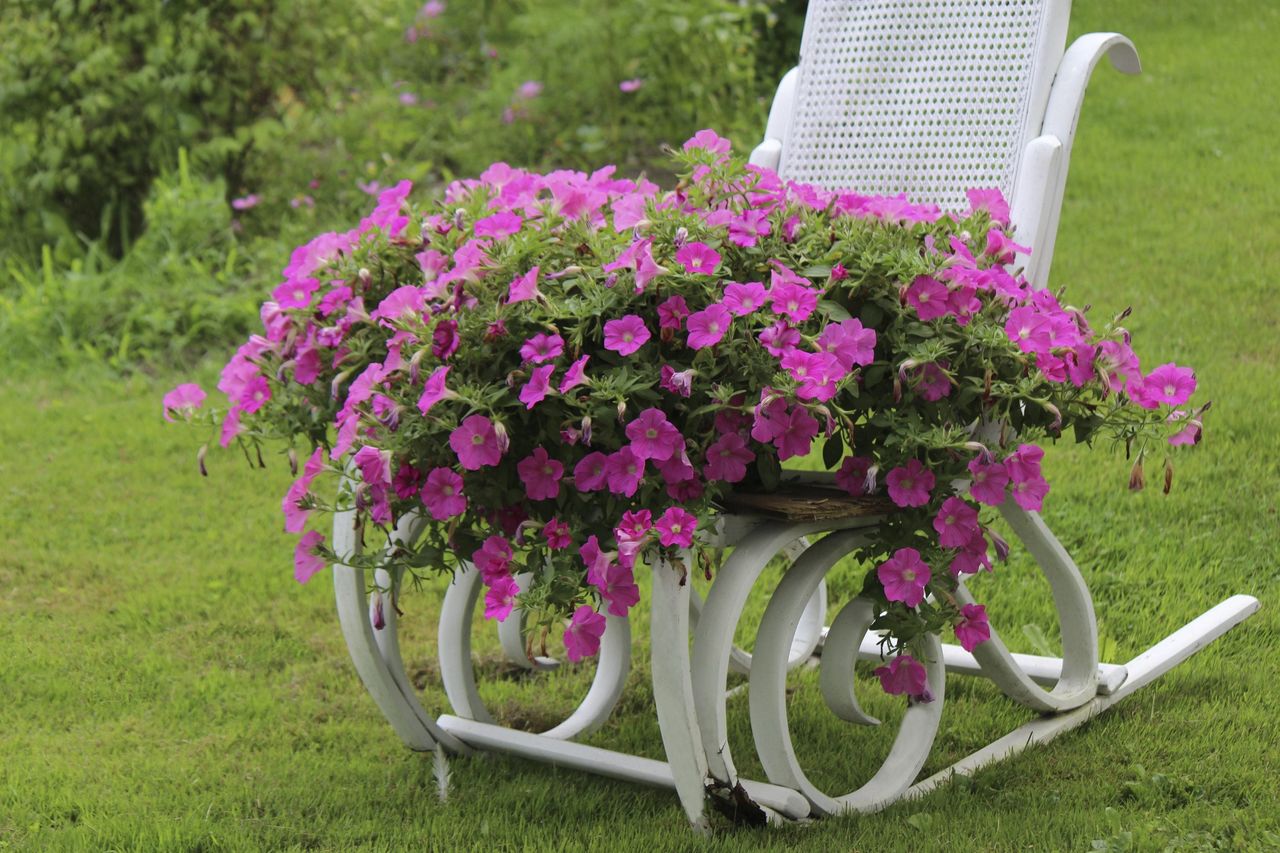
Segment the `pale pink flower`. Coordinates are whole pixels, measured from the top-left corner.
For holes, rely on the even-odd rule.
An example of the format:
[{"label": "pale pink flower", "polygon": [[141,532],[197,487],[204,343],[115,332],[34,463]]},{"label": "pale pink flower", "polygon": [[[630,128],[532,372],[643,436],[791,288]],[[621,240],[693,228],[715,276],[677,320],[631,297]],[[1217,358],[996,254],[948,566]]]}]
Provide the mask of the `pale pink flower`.
[{"label": "pale pink flower", "polygon": [[644,410],[626,426],[625,433],[630,441],[630,449],[639,459],[665,460],[684,446],[684,439],[677,428],[671,424],[664,412],[654,406]]},{"label": "pale pink flower", "polygon": [[712,275],[721,260],[721,256],[709,246],[700,242],[692,242],[686,244],[676,252],[675,258],[685,269],[687,273]]},{"label": "pale pink flower", "polygon": [[1009,223],[1010,209],[1008,204],[999,188],[991,188],[987,189],[972,189],[966,190],[966,195],[970,203],[970,213],[983,209],[987,210],[993,221],[1007,227]]},{"label": "pale pink flower", "polygon": [[569,526],[564,522],[552,517],[545,525],[542,532],[550,550],[563,550],[571,545],[571,538]]},{"label": "pale pink flower", "polygon": [[952,496],[945,500],[933,522],[933,526],[939,537],[939,544],[945,548],[962,548],[975,535],[981,535],[977,511],[959,497]]},{"label": "pale pink flower", "polygon": [[377,308],[370,316],[370,320],[379,320],[388,321],[382,325],[388,325],[394,322],[410,322],[417,319],[422,315],[424,304],[424,295],[421,288],[414,286],[402,286],[394,290],[380,302]]},{"label": "pale pink flower", "polygon": [[906,695],[920,702],[931,702],[934,698],[928,688],[926,669],[909,654],[901,654],[891,659],[888,665],[875,668],[874,673],[880,680],[882,688],[886,693],[893,695]]},{"label": "pale pink flower", "polygon": [[630,314],[623,317],[606,322],[604,326],[604,347],[618,353],[623,356],[629,356],[638,350],[649,340],[651,336],[643,321],[638,315]]},{"label": "pale pink flower", "polygon": [[905,292],[906,300],[916,311],[921,321],[929,321],[949,314],[948,296],[949,292],[944,284],[929,276],[917,276]]},{"label": "pale pink flower", "polygon": [[531,100],[539,96],[543,90],[543,85],[540,81],[529,80],[521,84],[517,91],[517,95],[520,99],[527,100]]},{"label": "pale pink flower", "polygon": [[895,468],[885,477],[889,495],[896,505],[902,507],[917,507],[926,505],[929,501],[929,494],[935,484],[935,476],[916,459],[910,459],[905,467]]},{"label": "pale pink flower", "polygon": [[900,601],[910,607],[916,607],[923,601],[925,589],[931,578],[931,571],[915,548],[898,548],[892,556],[877,568],[877,576],[883,586],[888,601]]},{"label": "pale pink flower", "polygon": [[872,464],[872,460],[864,457],[848,456],[843,461],[835,476],[835,483],[853,496],[866,495],[866,478]]},{"label": "pale pink flower", "polygon": [[555,369],[555,364],[535,368],[532,372],[529,380],[522,388],[518,396],[519,400],[525,404],[527,411],[547,397],[550,390],[550,378]]},{"label": "pale pink flower", "polygon": [[162,402],[164,413],[164,419],[169,422],[176,422],[171,415],[176,414],[187,420],[191,419],[197,409],[201,407],[207,395],[198,384],[186,383],[177,386],[164,396]]},{"label": "pale pink flower", "polygon": [[507,304],[513,304],[538,298],[541,295],[537,288],[537,281],[539,273],[539,267],[535,266],[527,272],[513,279],[509,286],[507,300]]},{"label": "pale pink flower", "polygon": [[645,460],[637,455],[628,447],[624,447],[608,456],[605,471],[609,490],[613,493],[629,497],[635,494],[643,478],[646,464]]},{"label": "pale pink flower", "polygon": [[700,349],[714,345],[720,342],[729,329],[732,319],[730,312],[722,305],[717,303],[690,315],[687,322],[689,348]]},{"label": "pale pink flower", "polygon": [[429,473],[421,490],[421,499],[433,518],[438,521],[444,520],[460,515],[466,511],[468,503],[463,493],[463,479],[457,472],[445,467],[436,467]]},{"label": "pale pink flower", "polygon": [[756,245],[760,237],[766,236],[771,233],[772,227],[767,217],[767,210],[748,209],[733,217],[729,222],[728,233],[729,241],[735,245],[742,247],[752,247]]},{"label": "pale pink flower", "polygon": [[964,619],[955,626],[955,634],[961,645],[967,651],[972,652],[975,647],[990,639],[991,634],[989,622],[984,605],[966,604],[961,609],[961,613]]},{"label": "pale pink flower", "polygon": [[526,340],[520,350],[521,359],[526,363],[530,362],[539,363],[560,357],[564,350],[564,339],[558,334],[539,333]]},{"label": "pale pink flower", "polygon": [[711,129],[702,129],[683,144],[683,150],[702,148],[720,154],[728,154],[732,148],[729,140],[722,138]]},{"label": "pale pink flower", "polygon": [[970,495],[976,501],[991,506],[1000,506],[1005,501],[1005,490],[1010,478],[1003,462],[983,462],[981,458],[974,458],[967,466],[972,476],[970,484]]},{"label": "pale pink flower", "polygon": [[619,90],[625,93],[632,93],[639,90],[644,84],[644,80],[640,78],[631,78],[633,79],[624,80],[619,83]]},{"label": "pale pink flower", "polygon": [[802,322],[810,316],[817,307],[818,293],[810,287],[780,280],[776,272],[769,294],[771,310],[776,314],[781,315],[794,322]]},{"label": "pale pink flower", "polygon": [[300,584],[305,583],[313,576],[325,567],[324,558],[318,553],[318,549],[324,544],[325,539],[323,535],[315,531],[308,531],[303,534],[295,549],[294,556],[295,567],[294,572],[295,580]]},{"label": "pale pink flower", "polygon": [[517,466],[517,472],[526,489],[526,494],[530,500],[556,499],[560,494],[560,480],[565,469],[561,462],[550,457],[544,448],[536,447],[531,455],[521,460]]},{"label": "pale pink flower", "polygon": [[592,492],[606,488],[607,481],[608,458],[603,452],[591,452],[575,465],[574,472],[574,484],[579,492]]},{"label": "pale pink flower", "polygon": [[485,594],[484,619],[495,619],[502,623],[510,614],[516,604],[516,598],[520,592],[519,585],[511,575],[498,575],[494,580]]},{"label": "pale pink flower", "polygon": [[619,524],[614,530],[615,538],[619,547],[619,559],[627,566],[633,565],[636,555],[643,546],[645,538],[652,527],[652,513],[646,509],[636,511],[629,511],[623,514]]},{"label": "pale pink flower", "polygon": [[441,0],[428,0],[421,9],[419,14],[423,17],[429,19],[439,17],[446,10],[446,4]]},{"label": "pale pink flower", "polygon": [[474,233],[476,237],[491,237],[501,239],[511,235],[519,231],[523,223],[523,219],[518,215],[507,211],[503,211],[477,220],[474,226]]},{"label": "pale pink flower", "polygon": [[602,584],[598,586],[602,598],[608,605],[607,611],[610,615],[625,617],[630,609],[638,603],[640,596],[639,589],[635,582],[632,567],[619,563],[613,563],[605,570]]},{"label": "pale pink flower", "polygon": [[877,339],[875,330],[863,328],[862,323],[856,317],[836,323],[829,323],[818,337],[817,342],[820,348],[836,357],[845,371],[852,370],[853,366],[871,364],[874,360],[874,347]]},{"label": "pale pink flower", "polygon": [[762,282],[749,282],[743,283],[731,282],[726,285],[722,304],[733,314],[737,316],[744,316],[754,313],[764,305],[767,297],[767,292]]},{"label": "pale pink flower", "polygon": [[595,612],[589,605],[580,605],[573,614],[570,626],[565,630],[564,641],[569,660],[574,662],[596,655],[599,649],[600,641],[606,626],[605,616]]},{"label": "pale pink flower", "polygon": [[449,444],[456,454],[462,467],[468,470],[478,470],[483,467],[497,465],[501,458],[502,451],[493,422],[485,416],[476,414],[468,417],[450,434]]},{"label": "pale pink flower", "polygon": [[231,200],[231,205],[233,209],[240,211],[250,209],[260,203],[261,197],[256,194],[251,194]]},{"label": "pale pink flower", "polygon": [[748,465],[755,459],[755,455],[748,447],[742,436],[737,433],[728,433],[723,435],[706,450],[706,462],[703,472],[706,480],[736,483],[745,478]]},{"label": "pale pink flower", "polygon": [[661,544],[667,547],[678,546],[687,548],[692,546],[693,536],[697,526],[697,517],[677,506],[672,506],[667,509],[654,525],[658,533],[658,537]]},{"label": "pale pink flower", "polygon": [[585,367],[589,359],[588,355],[583,355],[572,363],[563,376],[558,390],[561,395],[567,394],[572,389],[589,381],[585,375]]},{"label": "pale pink flower", "polygon": [[692,379],[695,373],[693,369],[677,372],[670,365],[664,364],[660,369],[659,386],[664,390],[688,399],[691,393]]}]

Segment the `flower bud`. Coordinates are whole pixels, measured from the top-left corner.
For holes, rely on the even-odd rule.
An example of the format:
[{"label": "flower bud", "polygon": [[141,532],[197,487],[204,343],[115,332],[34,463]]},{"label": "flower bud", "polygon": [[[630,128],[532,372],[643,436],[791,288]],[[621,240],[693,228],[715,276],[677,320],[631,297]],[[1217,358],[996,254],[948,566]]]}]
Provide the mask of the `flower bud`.
[{"label": "flower bud", "polygon": [[372,282],[371,272],[366,268],[361,267],[358,271],[357,276],[360,283],[366,288],[370,286]]},{"label": "flower bud", "polygon": [[371,617],[372,627],[376,630],[381,630],[385,628],[386,624],[384,609],[384,603],[382,593],[379,591],[374,594]]},{"label": "flower bud", "polygon": [[633,225],[633,232],[637,234],[642,234],[647,232],[652,225],[651,221],[646,218],[638,221]]},{"label": "flower bud", "polygon": [[207,477],[208,474],[205,462],[209,445],[205,444],[200,447],[197,454],[197,460],[198,466],[201,476]]},{"label": "flower bud", "polygon": [[989,528],[985,528],[986,535],[988,536],[995,551],[997,558],[1001,561],[1007,560],[1010,550],[1009,543],[995,531]]},{"label": "flower bud", "polygon": [[619,423],[623,422],[626,412],[627,406],[625,401],[619,401],[617,404],[617,418]]},{"label": "flower bud", "polygon": [[453,221],[453,226],[459,229],[462,229],[464,225],[466,212],[462,207],[455,210]]},{"label": "flower bud", "polygon": [[495,420],[493,426],[499,448],[501,453],[505,454],[509,448],[510,444],[510,440],[508,432],[505,426],[501,421]]},{"label": "flower bud", "polygon": [[1166,457],[1164,465],[1164,473],[1163,492],[1166,496],[1170,493],[1173,479],[1173,468],[1171,459]]},{"label": "flower bud", "polygon": [[592,444],[592,421],[591,416],[587,415],[582,418],[580,426],[581,435],[583,444],[589,446]]},{"label": "flower bud", "polygon": [[1139,456],[1131,470],[1128,485],[1129,490],[1136,492],[1142,490],[1145,485],[1145,479],[1141,456]]},{"label": "flower bud", "polygon": [[676,231],[673,236],[673,246],[678,249],[683,247],[688,240],[689,235],[687,229],[681,225]]},{"label": "flower bud", "polygon": [[291,475],[296,477],[298,472],[298,459],[296,449],[291,446],[287,452],[287,458],[290,468]]}]

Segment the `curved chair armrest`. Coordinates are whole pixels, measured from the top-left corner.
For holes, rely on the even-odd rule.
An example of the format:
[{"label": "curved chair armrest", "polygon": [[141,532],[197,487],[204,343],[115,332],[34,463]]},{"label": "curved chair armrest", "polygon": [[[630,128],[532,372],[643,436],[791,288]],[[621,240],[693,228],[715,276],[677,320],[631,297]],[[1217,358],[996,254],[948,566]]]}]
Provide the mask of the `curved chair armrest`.
[{"label": "curved chair armrest", "polygon": [[[1027,263],[1028,278],[1037,287],[1047,287],[1059,223],[1072,147],[1086,89],[1094,68],[1104,56],[1109,56],[1114,67],[1123,73],[1136,75],[1141,69],[1137,51],[1129,39],[1117,33],[1095,33],[1082,36],[1072,43],[1061,60],[1051,90],[1040,135],[1032,144],[1053,140],[1060,146],[1050,167],[1038,169],[1048,181],[1033,194],[1040,196],[1039,211],[1024,210],[1027,224],[1031,224],[1039,244],[1033,246],[1033,256],[1019,260]],[[1029,191],[1020,185],[1017,193],[1023,194]],[[1043,160],[1047,149],[1037,159]]]},{"label": "curved chair armrest", "polygon": [[772,169],[776,171],[780,164],[783,144],[787,136],[792,114],[794,97],[799,75],[799,68],[792,68],[782,77],[771,105],[763,141],[752,152],[749,159],[750,164]]}]

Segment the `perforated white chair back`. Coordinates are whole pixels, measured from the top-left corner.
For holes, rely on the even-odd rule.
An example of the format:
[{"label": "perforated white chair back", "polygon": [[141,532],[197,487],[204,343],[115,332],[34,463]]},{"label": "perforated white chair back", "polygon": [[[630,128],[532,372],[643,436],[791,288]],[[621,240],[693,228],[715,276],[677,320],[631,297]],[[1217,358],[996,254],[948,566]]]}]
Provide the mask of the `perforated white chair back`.
[{"label": "perforated white chair back", "polygon": [[805,24],[796,90],[778,170],[785,177],[830,188],[846,188],[867,194],[907,194],[912,201],[937,203],[945,209],[966,208],[965,188],[998,187],[1012,199],[1022,147],[1039,133],[1053,76],[1065,49],[1070,0],[811,0]]}]

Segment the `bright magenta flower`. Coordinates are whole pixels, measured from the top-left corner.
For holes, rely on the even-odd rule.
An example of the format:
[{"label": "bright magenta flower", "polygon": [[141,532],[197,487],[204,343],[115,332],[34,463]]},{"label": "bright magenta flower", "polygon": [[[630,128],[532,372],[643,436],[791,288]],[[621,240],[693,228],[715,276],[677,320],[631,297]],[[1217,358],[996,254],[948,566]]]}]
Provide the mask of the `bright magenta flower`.
[{"label": "bright magenta flower", "polygon": [[945,316],[950,312],[948,301],[949,293],[945,285],[930,276],[917,276],[905,292],[906,301],[914,308],[922,321],[928,321]]},{"label": "bright magenta flower", "polygon": [[463,493],[463,479],[458,473],[449,468],[437,467],[430,472],[421,491],[421,498],[434,520],[444,520],[460,515],[466,511],[468,503]]},{"label": "bright magenta flower", "polygon": [[513,555],[510,543],[504,536],[490,535],[472,555],[472,561],[481,575],[484,583],[488,586],[492,586],[497,579],[510,574],[510,566]]},{"label": "bright magenta flower", "polygon": [[574,484],[578,491],[586,493],[600,490],[606,488],[607,482],[608,457],[602,452],[592,452],[577,463],[574,469]]},{"label": "bright magenta flower", "polygon": [[697,526],[697,517],[677,506],[672,506],[667,509],[654,525],[658,533],[659,540],[662,545],[668,547],[676,546],[688,548],[692,546],[693,536]]},{"label": "bright magenta flower", "polygon": [[692,379],[695,374],[693,369],[677,372],[669,365],[663,364],[660,370],[659,387],[669,392],[687,398],[691,395],[692,388]]},{"label": "bright magenta flower", "polygon": [[729,330],[732,320],[732,314],[722,305],[717,303],[690,315],[687,322],[689,348],[700,349],[717,344]]},{"label": "bright magenta flower", "polygon": [[619,90],[625,93],[632,93],[639,90],[643,86],[644,82],[642,78],[631,78],[633,79],[624,80],[619,83]]},{"label": "bright magenta flower", "polygon": [[634,562],[636,555],[643,546],[646,537],[652,526],[652,514],[648,509],[636,511],[626,511],[614,532],[619,548],[619,558],[624,565],[631,566]]},{"label": "bright magenta flower", "polygon": [[563,376],[558,390],[561,395],[567,394],[572,389],[589,381],[585,375],[585,367],[590,357],[587,355],[583,355],[572,363]]},{"label": "bright magenta flower", "polygon": [[775,357],[779,358],[798,346],[803,341],[799,330],[791,326],[784,320],[780,320],[771,326],[761,331],[758,336],[759,341],[769,353]]},{"label": "bright magenta flower", "polygon": [[304,465],[303,474],[291,485],[282,501],[282,511],[285,517],[285,532],[296,533],[301,532],[310,513],[299,505],[309,492],[311,484],[324,467],[323,448],[317,447]]},{"label": "bright magenta flower", "polygon": [[632,567],[619,563],[613,563],[604,572],[603,582],[599,587],[601,597],[608,605],[607,610],[610,615],[625,617],[630,609],[638,603],[640,596],[638,587],[635,582]]},{"label": "bright magenta flower", "polygon": [[970,495],[976,501],[991,506],[998,506],[1005,501],[1005,490],[1009,480],[1009,475],[1003,463],[999,462],[984,462],[979,458],[975,458],[967,465],[972,477],[970,484]]},{"label": "bright magenta flower", "polygon": [[605,572],[613,562],[614,552],[604,551],[600,548],[597,536],[591,535],[579,549],[579,554],[587,567],[586,578],[587,582],[598,587],[604,584]]},{"label": "bright magenta flower", "polygon": [[549,457],[545,449],[537,446],[532,454],[519,462],[517,466],[517,472],[526,489],[526,493],[530,500],[556,499],[559,495],[560,489],[560,480],[563,475],[564,467],[560,461]]},{"label": "bright magenta flower", "polygon": [[250,379],[245,384],[237,402],[241,411],[251,413],[258,411],[272,396],[270,385],[265,377],[258,375]]},{"label": "bright magenta flower", "polygon": [[176,414],[189,421],[195,411],[201,407],[207,395],[198,384],[186,383],[177,386],[165,395],[162,401],[164,413],[164,419],[169,422],[176,422],[171,415]]},{"label": "bright magenta flower", "polygon": [[700,242],[692,242],[686,244],[676,252],[675,258],[685,269],[689,274],[713,274],[721,260],[721,256],[709,246]]},{"label": "bright magenta flower", "polygon": [[613,493],[630,497],[634,495],[644,477],[645,460],[639,456],[629,447],[624,447],[608,456],[605,471],[609,490]]},{"label": "bright magenta flower", "polygon": [[1049,490],[1049,485],[1042,475],[1040,464],[1043,457],[1043,450],[1035,445],[1022,444],[1012,456],[1005,460],[1005,466],[1010,478],[1011,494],[1017,504],[1022,508],[1029,511],[1040,511],[1043,501]]},{"label": "bright magenta flower", "polygon": [[659,325],[660,329],[680,330],[684,321],[691,313],[689,308],[684,298],[677,294],[668,298],[658,306]]},{"label": "bright magenta flower", "polygon": [[931,578],[931,571],[915,548],[898,548],[892,556],[878,567],[877,576],[884,588],[887,601],[901,601],[909,607],[916,607],[923,601],[925,589]]},{"label": "bright magenta flower", "polygon": [[519,231],[523,223],[523,219],[519,215],[504,211],[489,216],[476,221],[474,227],[474,234],[478,237],[492,237],[502,239]]},{"label": "bright magenta flower", "polygon": [[779,461],[806,455],[811,451],[813,439],[817,436],[819,429],[818,421],[802,406],[795,406],[780,425],[780,432],[774,437],[773,442],[778,451]]},{"label": "bright magenta flower", "polygon": [[562,550],[570,546],[572,542],[568,524],[553,517],[546,524],[543,529],[543,535],[548,545],[551,550]]},{"label": "bright magenta flower", "polygon": [[434,405],[442,400],[456,398],[456,394],[445,386],[446,380],[450,367],[441,365],[435,369],[426,381],[424,390],[417,403],[417,407],[424,416]]},{"label": "bright magenta flower", "polygon": [[569,660],[575,662],[596,655],[599,649],[600,641],[606,626],[605,616],[595,612],[589,605],[580,605],[574,613],[569,627],[565,630],[564,641]]},{"label": "bright magenta flower", "polygon": [[509,575],[496,576],[486,593],[484,615],[485,619],[495,619],[501,623],[509,616],[516,603],[516,598],[520,591],[518,583]]},{"label": "bright magenta flower", "polygon": [[844,459],[840,468],[835,475],[835,483],[853,496],[859,496],[867,494],[866,479],[873,460],[863,457],[849,456]]},{"label": "bright magenta flower", "polygon": [[378,308],[370,315],[370,319],[386,321],[385,326],[397,322],[407,323],[421,318],[424,307],[424,295],[421,288],[414,286],[402,286],[393,291],[379,303]]},{"label": "bright magenta flower", "polygon": [[966,190],[966,195],[970,203],[970,212],[986,209],[994,222],[1007,227],[1010,221],[1010,208],[999,187],[988,189],[972,189]]},{"label": "bright magenta flower", "polygon": [[856,365],[870,365],[874,360],[874,348],[877,340],[875,329],[865,329],[856,317],[836,323],[829,323],[818,337],[817,341],[821,349],[835,356],[845,371],[850,371]]},{"label": "bright magenta flower", "polygon": [[627,425],[625,433],[630,441],[630,449],[639,459],[665,460],[684,446],[684,438],[667,418],[666,414],[659,409],[651,407],[641,412],[638,417]]},{"label": "bright magenta flower", "polygon": [[990,639],[991,634],[989,622],[984,606],[975,604],[966,604],[961,609],[964,620],[955,626],[955,634],[961,645],[967,651],[972,652],[975,647]]},{"label": "bright magenta flower", "polygon": [[1161,405],[1177,406],[1186,402],[1196,389],[1196,381],[1194,373],[1190,368],[1182,368],[1173,363],[1167,363],[1156,368],[1144,377],[1140,383],[1131,383],[1129,395],[1141,406],[1151,409]]},{"label": "bright magenta flower", "polygon": [[537,281],[539,273],[539,266],[534,266],[530,271],[513,279],[509,286],[507,304],[513,304],[537,298],[541,296],[537,288]]},{"label": "bright magenta flower", "polygon": [[774,313],[784,316],[793,322],[804,322],[817,307],[817,292],[810,288],[802,285],[779,281],[775,272],[775,279],[769,292],[771,309]]},{"label": "bright magenta flower", "polygon": [[748,209],[733,217],[729,222],[729,242],[741,247],[752,247],[756,245],[760,237],[769,235],[772,229],[766,210]]},{"label": "bright magenta flower", "polygon": [[899,507],[917,507],[926,505],[929,501],[929,494],[935,484],[935,476],[916,459],[910,459],[906,466],[893,469],[885,478],[890,497]]},{"label": "bright magenta flower", "polygon": [[651,336],[643,321],[638,315],[630,314],[623,317],[606,322],[604,328],[604,347],[625,356],[629,356],[638,350],[649,340]]},{"label": "bright magenta flower", "polygon": [[735,484],[745,478],[748,465],[755,459],[755,455],[747,446],[742,436],[736,433],[729,433],[723,435],[706,450],[706,463],[703,470],[704,477],[710,481],[721,481]]},{"label": "bright magenta flower", "polygon": [[497,465],[501,458],[502,452],[494,426],[490,419],[481,415],[470,415],[450,435],[449,442],[463,468],[470,470],[478,470],[483,467]]},{"label": "bright magenta flower", "polygon": [[733,314],[737,316],[744,316],[754,313],[764,305],[767,297],[767,292],[762,282],[749,282],[743,283],[731,282],[726,285],[722,304]]},{"label": "bright magenta flower", "polygon": [[539,333],[530,338],[521,346],[520,353],[522,360],[526,363],[532,362],[541,363],[559,357],[564,352],[564,339],[558,334]]},{"label": "bright magenta flower", "polygon": [[555,369],[555,364],[541,366],[534,369],[529,380],[521,390],[518,396],[520,401],[525,404],[526,409],[530,409],[547,397],[550,390],[550,378]]},{"label": "bright magenta flower", "polygon": [[889,663],[874,670],[874,674],[880,679],[882,689],[887,693],[895,695],[906,695],[918,701],[929,702],[934,698],[927,686],[927,674],[923,666],[909,654],[902,654],[891,659]]},{"label": "bright magenta flower", "polygon": [[945,548],[962,548],[975,535],[981,536],[977,511],[959,497],[952,496],[945,500],[933,522],[933,526],[939,537],[939,544]]},{"label": "bright magenta flower", "polygon": [[731,149],[731,143],[710,129],[702,129],[683,144],[683,150],[702,148],[720,154],[728,154]]},{"label": "bright magenta flower", "polygon": [[951,390],[951,381],[943,367],[930,361],[916,369],[914,379],[914,390],[923,399],[930,402],[935,402],[949,395]]},{"label": "bright magenta flower", "polygon": [[295,580],[299,583],[305,583],[313,576],[325,567],[325,561],[316,550],[324,543],[325,539],[323,535],[315,531],[308,531],[302,535],[295,548],[294,557],[295,567],[294,574]]}]

